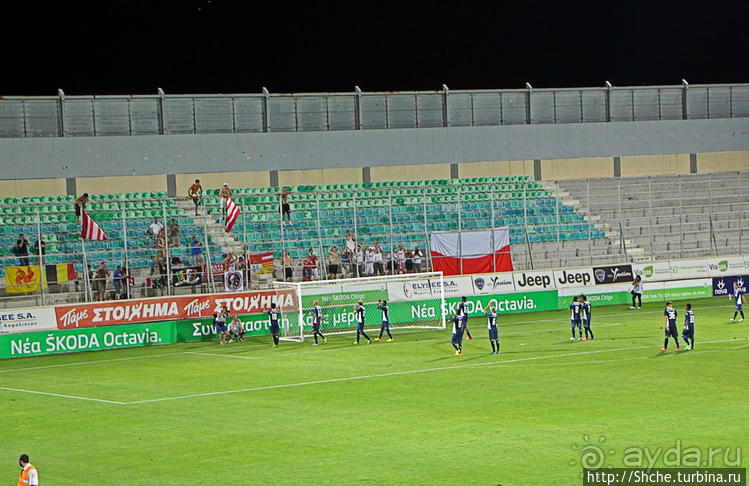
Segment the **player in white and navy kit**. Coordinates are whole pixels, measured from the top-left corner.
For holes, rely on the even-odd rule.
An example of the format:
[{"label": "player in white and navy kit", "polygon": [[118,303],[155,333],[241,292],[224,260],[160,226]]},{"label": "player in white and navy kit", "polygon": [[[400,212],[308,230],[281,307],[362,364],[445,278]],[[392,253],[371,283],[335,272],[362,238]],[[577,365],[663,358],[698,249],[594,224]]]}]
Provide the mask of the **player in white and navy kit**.
[{"label": "player in white and navy kit", "polygon": [[673,337],[676,344],[676,351],[680,351],[678,337],[678,333],[676,328],[677,312],[673,307],[671,301],[668,301],[666,309],[664,310],[665,324],[665,336],[664,345],[661,351],[667,351],[669,337]]},{"label": "player in white and navy kit", "polygon": [[582,314],[582,321],[585,332],[585,336],[582,340],[594,339],[593,333],[590,327],[591,319],[591,305],[586,296],[582,294],[581,298]]},{"label": "player in white and navy kit", "polygon": [[273,347],[278,347],[279,343],[280,324],[280,310],[276,306],[276,302],[271,303],[271,308],[268,312],[269,319],[270,323],[270,332],[272,336],[274,342]]},{"label": "player in white and navy kit", "polygon": [[488,312],[485,313],[488,320],[487,325],[490,340],[492,348],[492,354],[499,354],[500,346],[498,338],[497,319],[498,315],[493,304],[491,304]]},{"label": "player in white and navy kit", "polygon": [[461,326],[469,340],[473,338],[470,333],[467,325],[468,319],[468,311],[466,301],[466,296],[462,296],[460,304],[459,302],[457,310],[457,315],[461,320]]},{"label": "player in white and navy kit", "polygon": [[462,318],[454,314],[449,320],[452,324],[452,332],[451,343],[456,350],[455,355],[460,357],[462,354],[462,343],[463,329],[461,324],[462,322]]},{"label": "player in white and navy kit", "polygon": [[366,333],[365,334],[364,327],[366,310],[364,306],[362,301],[360,301],[354,305],[354,310],[357,322],[357,332],[356,341],[352,344],[359,344],[360,335],[363,335],[368,341],[368,345],[372,341]]},{"label": "player in white and navy kit", "polygon": [[394,340],[390,332],[389,327],[389,309],[387,305],[387,301],[378,300],[377,308],[382,311],[382,319],[380,332],[379,336],[376,340],[381,342],[382,336],[384,331],[386,331],[389,337],[388,342],[392,342]]},{"label": "player in white and navy kit", "polygon": [[581,304],[578,300],[578,296],[575,296],[569,307],[571,314],[571,327],[572,337],[569,339],[573,341],[575,340],[575,328],[577,327],[579,335],[578,340],[582,340],[582,331],[581,312],[582,308]]},{"label": "player in white and navy kit", "polygon": [[683,329],[682,333],[682,337],[687,344],[686,350],[690,350],[694,349],[694,328],[695,318],[694,313],[691,309],[691,304],[686,304],[685,320]]},{"label": "player in white and navy kit", "polygon": [[744,294],[742,290],[739,286],[737,282],[734,282],[733,294],[728,296],[735,301],[735,310],[733,318],[729,319],[734,322],[739,312],[741,315],[741,319],[738,321],[740,322],[744,320],[744,315],[742,306],[746,300]]},{"label": "player in white and navy kit", "polygon": [[314,341],[313,346],[318,345],[318,336],[322,338],[324,343],[328,342],[325,337],[320,331],[320,326],[322,322],[322,309],[319,304],[318,300],[314,300],[312,314],[313,334],[315,342]]}]

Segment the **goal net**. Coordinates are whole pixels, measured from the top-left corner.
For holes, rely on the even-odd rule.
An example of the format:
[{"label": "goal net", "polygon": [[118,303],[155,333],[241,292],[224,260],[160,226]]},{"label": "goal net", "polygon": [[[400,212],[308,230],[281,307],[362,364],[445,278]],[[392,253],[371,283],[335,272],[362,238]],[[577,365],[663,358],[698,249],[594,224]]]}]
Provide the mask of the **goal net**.
[{"label": "goal net", "polygon": [[444,329],[446,321],[443,312],[445,305],[442,271],[415,274],[304,282],[274,282],[274,289],[280,295],[293,291],[295,298],[284,300],[285,304],[281,309],[283,315],[281,334],[283,340],[303,341],[305,337],[312,337],[313,310],[316,300],[321,308],[322,320],[320,328],[323,334],[354,333],[357,328],[357,320],[354,307],[360,300],[365,308],[365,329],[379,331],[383,316],[382,310],[378,308],[378,301],[387,302],[390,329]]}]

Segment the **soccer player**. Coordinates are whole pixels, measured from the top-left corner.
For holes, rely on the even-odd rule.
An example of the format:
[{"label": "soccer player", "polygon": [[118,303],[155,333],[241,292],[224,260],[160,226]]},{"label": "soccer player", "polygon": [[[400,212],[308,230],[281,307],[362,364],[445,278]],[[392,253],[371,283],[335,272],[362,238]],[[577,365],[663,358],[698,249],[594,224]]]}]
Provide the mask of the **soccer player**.
[{"label": "soccer player", "polygon": [[489,312],[484,313],[488,319],[487,325],[489,333],[489,338],[491,343],[492,349],[492,354],[499,354],[500,346],[498,338],[497,319],[498,315],[493,304],[490,304]]},{"label": "soccer player", "polygon": [[583,340],[592,339],[594,338],[593,333],[590,327],[591,315],[591,305],[586,296],[582,294],[581,298],[582,302],[581,304],[582,308],[582,319],[583,325],[585,332],[585,336]]},{"label": "soccer player", "polygon": [[280,327],[279,323],[280,317],[280,310],[276,306],[276,302],[271,302],[271,308],[268,312],[270,323],[270,331],[274,342],[273,347],[278,347],[279,343],[279,337]]},{"label": "soccer player", "polygon": [[735,300],[735,310],[733,318],[730,319],[730,321],[734,322],[739,312],[741,315],[741,319],[738,321],[741,322],[744,320],[744,315],[742,305],[747,302],[743,292],[736,281],[734,283],[733,295],[729,295],[729,298]]},{"label": "soccer player", "polygon": [[694,349],[694,324],[695,320],[694,313],[691,309],[691,304],[687,303],[686,306],[685,319],[682,337],[687,344],[686,350],[690,350]]},{"label": "soccer player", "polygon": [[472,338],[469,330],[467,325],[468,319],[468,313],[466,301],[466,296],[461,297],[461,301],[458,305],[457,314],[461,321],[461,326],[467,336],[467,339],[471,340]]},{"label": "soccer player", "polygon": [[579,335],[578,340],[582,340],[582,334],[581,311],[581,304],[578,300],[578,296],[574,296],[569,308],[571,311],[571,328],[572,336],[569,340],[575,341],[575,329],[577,326]]},{"label": "soccer player", "polygon": [[387,301],[378,300],[377,308],[382,311],[382,319],[380,332],[379,336],[375,341],[381,341],[382,337],[384,331],[386,331],[389,337],[388,342],[393,342],[394,340],[390,332],[389,327],[389,309],[387,305]]},{"label": "soccer player", "polygon": [[451,343],[456,350],[455,355],[460,357],[462,354],[462,335],[463,337],[462,319],[455,314],[448,320],[453,323],[452,330],[452,334]]},{"label": "soccer player", "polygon": [[356,341],[352,344],[359,344],[360,336],[361,334],[368,340],[368,344],[372,342],[372,339],[365,333],[364,328],[365,316],[366,310],[361,300],[356,304],[354,306],[354,311],[356,316],[357,322],[357,332]]},{"label": "soccer player", "polygon": [[667,349],[669,337],[673,337],[676,344],[676,351],[680,351],[678,337],[678,333],[676,329],[677,310],[673,308],[671,301],[668,301],[666,308],[664,311],[665,321],[665,337],[664,346],[660,350],[665,352]]},{"label": "soccer player", "polygon": [[226,344],[226,330],[227,332],[226,323],[226,318],[223,313],[218,314],[214,313],[213,316],[214,325],[217,333],[219,334],[219,341],[221,345]]},{"label": "soccer player", "polygon": [[324,343],[328,342],[325,337],[320,331],[320,326],[322,322],[322,309],[317,299],[313,302],[313,334],[315,341],[312,346],[318,346],[318,335],[322,338]]}]

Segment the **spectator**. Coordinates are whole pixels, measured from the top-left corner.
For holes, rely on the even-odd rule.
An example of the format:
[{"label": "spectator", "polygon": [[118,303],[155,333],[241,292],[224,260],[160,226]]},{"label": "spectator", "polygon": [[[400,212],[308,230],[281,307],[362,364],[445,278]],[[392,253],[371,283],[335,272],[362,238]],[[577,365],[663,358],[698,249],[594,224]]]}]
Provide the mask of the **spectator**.
[{"label": "spectator", "polygon": [[229,253],[225,255],[224,265],[225,271],[235,271],[236,269],[237,259],[236,255],[232,252],[229,252]]},{"label": "spectator", "polygon": [[374,272],[374,247],[370,246],[367,250],[365,257],[365,276],[372,276]]},{"label": "spectator", "polygon": [[355,277],[360,277],[364,275],[365,267],[365,256],[363,251],[361,245],[356,245],[356,272]]},{"label": "spectator", "polygon": [[340,267],[342,277],[345,277],[345,274],[351,274],[353,270],[351,263],[352,261],[352,256],[348,249],[344,246],[343,250],[340,256],[341,256],[340,262],[341,268]]},{"label": "spectator", "polygon": [[164,228],[158,218],[154,218],[153,222],[149,227],[149,231],[152,235],[154,247],[158,245],[158,238],[161,231]]},{"label": "spectator", "polygon": [[130,273],[129,268],[126,263],[123,269],[123,276],[125,288],[125,298],[131,298],[131,288],[135,285],[135,280]]},{"label": "spectator", "polygon": [[413,270],[413,254],[411,249],[406,247],[405,252],[405,265],[406,273],[411,273]]},{"label": "spectator", "polygon": [[397,269],[399,274],[403,274],[404,272],[405,250],[402,243],[400,243],[397,249],[395,254],[397,263]]},{"label": "spectator", "polygon": [[160,249],[157,253],[155,259],[155,270],[158,276],[154,285],[153,286],[154,288],[158,288],[166,285],[166,275],[167,271],[166,260],[166,254],[164,249]]},{"label": "spectator", "polygon": [[196,179],[194,183],[190,187],[188,190],[188,196],[192,199],[195,206],[195,216],[199,216],[198,211],[202,195],[203,190],[199,179]]},{"label": "spectator", "polygon": [[191,248],[191,254],[193,258],[193,264],[202,267],[204,264],[203,252],[203,248],[202,242],[194,235],[190,244]]},{"label": "spectator", "polygon": [[81,213],[84,209],[89,200],[89,193],[85,193],[77,198],[76,198],[74,202],[75,218],[76,218],[75,223],[78,224],[80,219]]},{"label": "spectator", "polygon": [[179,234],[180,228],[178,224],[174,218],[172,218],[171,223],[169,227],[169,243],[170,247],[179,247]]},{"label": "spectator", "polygon": [[166,232],[164,228],[162,228],[158,235],[157,240],[157,247],[161,249],[166,249],[167,245],[166,244]]},{"label": "spectator", "polygon": [[102,261],[101,265],[97,269],[95,273],[94,280],[95,284],[94,287],[96,291],[96,301],[103,301],[105,296],[107,278],[109,277],[109,272],[106,266],[106,262]]},{"label": "spectator", "polygon": [[244,255],[240,255],[237,259],[236,264],[236,270],[244,272],[247,268],[247,267]]},{"label": "spectator", "polygon": [[352,254],[356,252],[356,238],[353,234],[352,236],[351,230],[347,230],[346,232],[345,245],[346,249],[350,251]]},{"label": "spectator", "polygon": [[337,278],[338,268],[340,257],[338,250],[336,246],[331,246],[331,247],[328,253],[329,259],[328,272],[329,270],[329,279],[333,280]]},{"label": "spectator", "polygon": [[122,295],[123,284],[124,280],[124,273],[121,265],[118,265],[115,270],[113,274],[113,281],[115,292],[115,299],[120,299]]},{"label": "spectator", "polygon": [[284,268],[284,275],[287,282],[293,282],[293,264],[288,250],[284,250],[283,255],[282,261]]},{"label": "spectator", "polygon": [[28,252],[28,248],[29,244],[25,238],[23,233],[21,233],[16,243],[15,252],[18,257],[21,266],[29,266]]},{"label": "spectator", "polygon": [[41,265],[44,265],[44,257],[46,254],[47,243],[42,239],[36,241],[34,245],[34,254],[38,257],[41,251],[42,258]]},{"label": "spectator", "polygon": [[383,252],[381,247],[378,242],[374,242],[374,273],[377,275],[384,275],[383,260]]},{"label": "spectator", "polygon": [[308,254],[307,254],[303,263],[303,278],[305,281],[314,280],[318,280],[319,276],[317,265],[317,258],[314,254],[313,250],[314,249],[310,248]]},{"label": "spectator", "polygon": [[230,336],[230,343],[235,340],[238,342],[243,342],[245,333],[244,327],[238,317],[237,315],[233,316],[229,330]]},{"label": "spectator", "polygon": [[288,196],[290,192],[285,186],[280,194],[281,199],[282,221],[283,224],[284,220],[285,216],[290,224],[290,206],[288,200]]},{"label": "spectator", "polygon": [[232,196],[232,192],[229,187],[228,183],[224,183],[218,195],[221,197],[221,206],[222,216],[225,220],[226,216],[227,206],[227,202],[228,198]]},{"label": "spectator", "polygon": [[422,258],[424,255],[423,253],[416,244],[413,251],[413,267],[415,273],[421,273]]}]

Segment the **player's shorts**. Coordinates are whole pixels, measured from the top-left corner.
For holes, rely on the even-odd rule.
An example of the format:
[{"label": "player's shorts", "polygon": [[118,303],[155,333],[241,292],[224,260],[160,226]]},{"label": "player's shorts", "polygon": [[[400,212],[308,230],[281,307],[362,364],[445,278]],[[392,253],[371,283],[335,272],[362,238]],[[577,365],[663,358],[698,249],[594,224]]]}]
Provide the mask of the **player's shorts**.
[{"label": "player's shorts", "polygon": [[270,328],[270,333],[273,334],[279,334],[279,325],[276,323],[271,323]]},{"label": "player's shorts", "polygon": [[581,328],[582,326],[582,322],[579,320],[573,320],[575,319],[571,320],[571,327],[574,328],[576,327]]},{"label": "player's shorts", "polygon": [[79,204],[74,204],[75,211],[75,215],[79,217],[80,215],[81,217],[81,206],[77,205]]},{"label": "player's shorts", "polygon": [[320,323],[314,323],[313,321],[313,332],[319,332],[320,327]]},{"label": "player's shorts", "polygon": [[389,330],[389,321],[382,321],[381,324],[381,330]]},{"label": "player's shorts", "polygon": [[338,274],[338,264],[330,264],[328,268],[329,268],[329,274]]},{"label": "player's shorts", "polygon": [[672,337],[677,338],[678,336],[677,330],[675,325],[669,325],[668,331],[664,329],[665,333],[665,337]]},{"label": "player's shorts", "polygon": [[682,333],[682,337],[684,338],[688,338],[692,339],[694,335],[694,328],[692,327],[684,327]]},{"label": "player's shorts", "polygon": [[586,328],[590,328],[590,319],[583,319],[583,326]]},{"label": "player's shorts", "polygon": [[195,206],[199,206],[200,198],[198,195],[194,195],[193,197],[192,195],[192,199],[195,205]]},{"label": "player's shorts", "polygon": [[498,330],[497,326],[491,326],[489,329],[489,339],[492,340],[498,340]]},{"label": "player's shorts", "polygon": [[461,328],[467,328],[468,317],[466,316],[467,317],[463,317],[461,321]]},{"label": "player's shorts", "polygon": [[287,203],[283,203],[282,206],[282,212],[285,213],[290,213],[290,205]]},{"label": "player's shorts", "polygon": [[454,333],[452,334],[451,343],[457,345],[463,344],[462,343],[462,336],[463,336],[462,332],[458,332],[460,333]]},{"label": "player's shorts", "polygon": [[225,324],[216,324],[216,329],[218,333],[225,333],[227,330],[227,328]]},{"label": "player's shorts", "polygon": [[364,330],[364,324],[362,323],[358,323],[357,328],[357,332],[363,332]]},{"label": "player's shorts", "polygon": [[735,306],[735,310],[740,311],[742,311],[742,308],[743,304],[736,304]]},{"label": "player's shorts", "polygon": [[291,267],[285,267],[285,277],[288,278],[292,278],[293,276],[293,268]]}]

